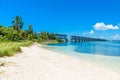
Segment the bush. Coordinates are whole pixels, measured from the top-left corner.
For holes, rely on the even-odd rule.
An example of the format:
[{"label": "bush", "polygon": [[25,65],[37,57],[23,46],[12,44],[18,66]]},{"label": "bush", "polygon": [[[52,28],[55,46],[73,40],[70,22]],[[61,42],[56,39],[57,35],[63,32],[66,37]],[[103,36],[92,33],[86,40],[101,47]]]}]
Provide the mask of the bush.
[{"label": "bush", "polygon": [[38,37],[38,42],[42,42],[44,40],[42,38]]},{"label": "bush", "polygon": [[5,41],[9,41],[4,37],[0,36],[0,42],[3,41],[1,42]]},{"label": "bush", "polygon": [[61,42],[59,43],[65,42],[61,39],[57,39],[57,42]]},{"label": "bush", "polygon": [[32,40],[33,38],[32,34],[28,34],[28,40]]}]

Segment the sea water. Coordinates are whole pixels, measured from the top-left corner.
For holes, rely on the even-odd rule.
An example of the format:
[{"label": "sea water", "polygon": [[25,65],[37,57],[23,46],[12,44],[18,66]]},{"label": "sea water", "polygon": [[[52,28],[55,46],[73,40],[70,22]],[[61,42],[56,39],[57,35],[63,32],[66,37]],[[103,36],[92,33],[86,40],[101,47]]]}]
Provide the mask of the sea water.
[{"label": "sea water", "polygon": [[90,64],[95,64],[95,65],[109,69],[115,72],[120,73],[120,41],[106,41],[104,42],[85,42],[73,43],[75,42],[71,43],[72,42],[57,44],[49,44],[46,46],[44,46],[44,48],[48,48],[47,49],[55,51],[60,53],[63,54],[71,56],[77,59],[83,60],[92,63]]}]

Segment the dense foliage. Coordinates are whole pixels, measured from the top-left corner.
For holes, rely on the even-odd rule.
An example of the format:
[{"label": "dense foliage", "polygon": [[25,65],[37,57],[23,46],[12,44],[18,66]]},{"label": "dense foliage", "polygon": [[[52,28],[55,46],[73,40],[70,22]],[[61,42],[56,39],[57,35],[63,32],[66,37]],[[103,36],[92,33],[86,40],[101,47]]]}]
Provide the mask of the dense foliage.
[{"label": "dense foliage", "polygon": [[62,42],[62,40],[58,39],[56,39],[56,35],[54,33],[42,32],[38,33],[34,31],[32,25],[30,24],[29,23],[28,28],[27,30],[23,30],[24,23],[22,19],[23,18],[19,16],[15,16],[17,17],[13,18],[11,25],[8,27],[7,27],[0,25],[0,57],[5,56],[11,56],[15,54],[16,52],[21,51],[20,46],[26,46],[32,44],[32,42],[41,42],[41,44],[44,43],[44,44],[53,43]]},{"label": "dense foliage", "polygon": [[54,33],[42,32],[38,33],[34,31],[33,32],[33,28],[31,24],[28,25],[28,30],[22,30],[22,29],[24,25],[24,21],[23,23],[22,17],[18,16],[17,15],[14,19],[13,17],[12,24],[12,25],[8,27],[3,27],[5,26],[0,25],[0,41],[7,41],[5,40],[12,41],[27,40],[32,40],[40,42],[43,41],[52,40],[56,40],[56,37]]}]

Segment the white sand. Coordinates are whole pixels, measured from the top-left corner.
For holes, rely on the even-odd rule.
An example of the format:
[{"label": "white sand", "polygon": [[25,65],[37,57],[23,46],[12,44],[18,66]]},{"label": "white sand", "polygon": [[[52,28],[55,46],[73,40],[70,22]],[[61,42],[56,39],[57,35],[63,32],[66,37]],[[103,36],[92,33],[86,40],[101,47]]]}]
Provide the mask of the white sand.
[{"label": "white sand", "polygon": [[8,57],[0,58],[0,60],[8,62],[6,64],[6,66],[2,67],[0,67],[0,80],[120,80],[120,74],[105,69],[91,64],[87,62],[81,61],[65,55],[51,51],[41,48],[40,45],[36,44],[35,44],[30,47],[22,47],[22,53],[12,57]]}]

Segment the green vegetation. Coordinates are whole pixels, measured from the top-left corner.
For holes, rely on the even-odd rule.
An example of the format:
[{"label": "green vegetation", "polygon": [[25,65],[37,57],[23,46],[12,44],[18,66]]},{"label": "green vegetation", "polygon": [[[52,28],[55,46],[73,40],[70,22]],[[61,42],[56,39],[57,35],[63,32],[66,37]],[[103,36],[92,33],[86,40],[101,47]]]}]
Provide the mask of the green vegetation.
[{"label": "green vegetation", "polygon": [[64,42],[64,41],[60,39],[56,39],[56,41],[60,43]]},{"label": "green vegetation", "polygon": [[41,44],[45,44],[43,45],[48,44],[52,44],[61,43],[56,40],[45,40],[47,41],[38,42]]},{"label": "green vegetation", "polygon": [[33,41],[21,41],[17,42],[0,42],[0,57],[7,56],[11,56],[15,55],[16,52],[20,52],[21,51],[20,46],[28,46],[33,43],[31,42]]},{"label": "green vegetation", "polygon": [[22,30],[22,29],[24,25],[24,23],[21,16],[18,16],[14,17],[11,24],[12,24],[11,26],[7,26],[7,27],[0,25],[0,57],[7,56],[11,56],[15,55],[16,52],[20,52],[21,51],[20,46],[28,46],[34,42],[38,42],[42,44],[46,44],[53,43],[64,42],[61,40],[56,38],[56,35],[54,33],[42,32],[38,33],[34,31],[33,30],[32,26],[30,23],[28,26],[28,30]]},{"label": "green vegetation", "polygon": [[18,16],[17,15],[14,19],[13,17],[12,25],[13,29],[17,31],[18,32],[20,32],[22,30],[24,23],[22,20],[22,17]]}]

